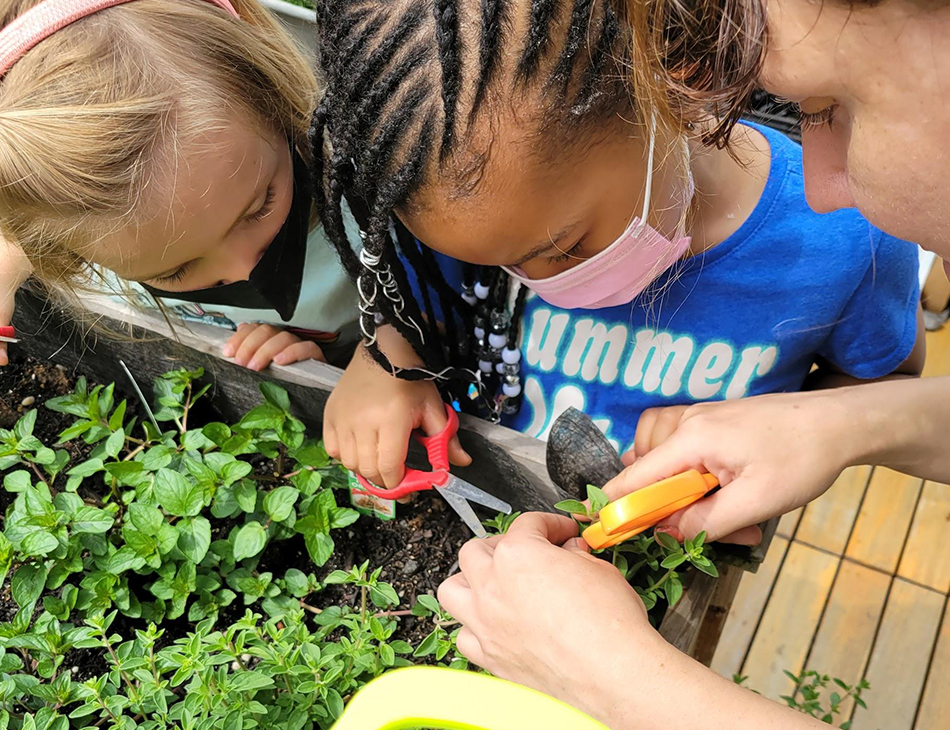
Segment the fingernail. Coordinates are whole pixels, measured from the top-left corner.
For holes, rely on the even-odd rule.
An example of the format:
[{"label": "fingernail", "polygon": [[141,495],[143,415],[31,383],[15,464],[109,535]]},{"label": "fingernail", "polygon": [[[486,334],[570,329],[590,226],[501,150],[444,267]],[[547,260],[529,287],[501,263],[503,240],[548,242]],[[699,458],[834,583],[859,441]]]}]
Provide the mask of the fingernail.
[{"label": "fingernail", "polygon": [[246,367],[253,371],[258,371],[262,369],[261,364],[255,360],[251,360]]},{"label": "fingernail", "polygon": [[228,358],[233,357],[234,353],[234,348],[231,344],[226,344],[222,349],[222,353],[224,357]]},{"label": "fingernail", "polygon": [[280,353],[273,358],[273,362],[279,365],[285,364],[286,357],[284,353]]},{"label": "fingernail", "polygon": [[667,525],[669,526],[659,526],[654,529],[654,534],[659,533],[668,534],[679,542],[684,542],[684,537],[677,527]]}]

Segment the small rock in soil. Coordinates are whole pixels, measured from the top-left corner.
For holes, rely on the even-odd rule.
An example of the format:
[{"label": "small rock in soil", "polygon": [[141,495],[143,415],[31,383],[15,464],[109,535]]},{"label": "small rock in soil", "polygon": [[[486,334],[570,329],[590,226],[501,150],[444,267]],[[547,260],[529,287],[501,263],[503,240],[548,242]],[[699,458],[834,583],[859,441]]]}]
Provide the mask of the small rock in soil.
[{"label": "small rock in soil", "polygon": [[406,576],[410,576],[414,574],[418,571],[419,567],[419,563],[413,559],[408,559],[400,572]]},{"label": "small rock in soil", "polygon": [[36,398],[31,395],[23,398],[20,404],[22,408],[23,407],[27,407],[31,406],[36,402]]}]

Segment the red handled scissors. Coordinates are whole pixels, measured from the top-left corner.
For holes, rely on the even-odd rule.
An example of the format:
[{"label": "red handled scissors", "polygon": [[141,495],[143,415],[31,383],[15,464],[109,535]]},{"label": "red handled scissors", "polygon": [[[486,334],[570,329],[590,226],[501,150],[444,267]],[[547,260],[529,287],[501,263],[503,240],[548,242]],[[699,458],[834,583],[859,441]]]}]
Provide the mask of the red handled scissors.
[{"label": "red handled scissors", "polygon": [[487,533],[471,506],[472,502],[505,514],[512,514],[510,505],[450,473],[448,454],[449,443],[459,430],[459,419],[454,409],[446,403],[447,423],[442,432],[429,437],[413,434],[414,438],[425,448],[432,471],[426,471],[408,468],[403,479],[397,487],[390,489],[377,487],[360,475],[356,475],[364,491],[378,498],[391,500],[403,497],[413,492],[436,489],[477,537],[486,537]]},{"label": "red handled scissors", "polygon": [[0,326],[0,342],[15,343],[19,341],[16,337],[14,326]]}]

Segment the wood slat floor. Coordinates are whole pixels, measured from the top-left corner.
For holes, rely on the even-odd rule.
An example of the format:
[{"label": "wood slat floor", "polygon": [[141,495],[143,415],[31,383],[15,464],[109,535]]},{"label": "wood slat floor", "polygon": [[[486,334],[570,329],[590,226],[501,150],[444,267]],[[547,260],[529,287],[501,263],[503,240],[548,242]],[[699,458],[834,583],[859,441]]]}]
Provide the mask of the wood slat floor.
[{"label": "wood slat floor", "polygon": [[[784,673],[813,669],[851,683],[867,677],[872,688],[864,694],[867,710],[843,705],[842,721],[853,715],[853,730],[950,730],[950,486],[920,480],[884,468],[856,467],[845,471],[823,498],[783,518],[765,562],[757,574],[744,575],[711,666],[723,676],[746,675],[745,685],[775,700],[790,693],[793,684]],[[925,376],[950,374],[950,326],[928,336],[928,355]]]}]

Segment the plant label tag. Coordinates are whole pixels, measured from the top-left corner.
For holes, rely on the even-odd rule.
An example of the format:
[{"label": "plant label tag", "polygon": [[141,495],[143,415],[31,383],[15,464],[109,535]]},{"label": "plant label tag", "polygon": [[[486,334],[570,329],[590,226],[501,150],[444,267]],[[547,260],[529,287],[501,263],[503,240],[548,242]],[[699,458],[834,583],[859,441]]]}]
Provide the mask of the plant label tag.
[{"label": "plant label tag", "polygon": [[381,520],[388,521],[394,519],[396,515],[396,501],[382,499],[361,491],[361,486],[353,472],[348,470],[347,474],[351,505],[363,515],[375,517]]}]

